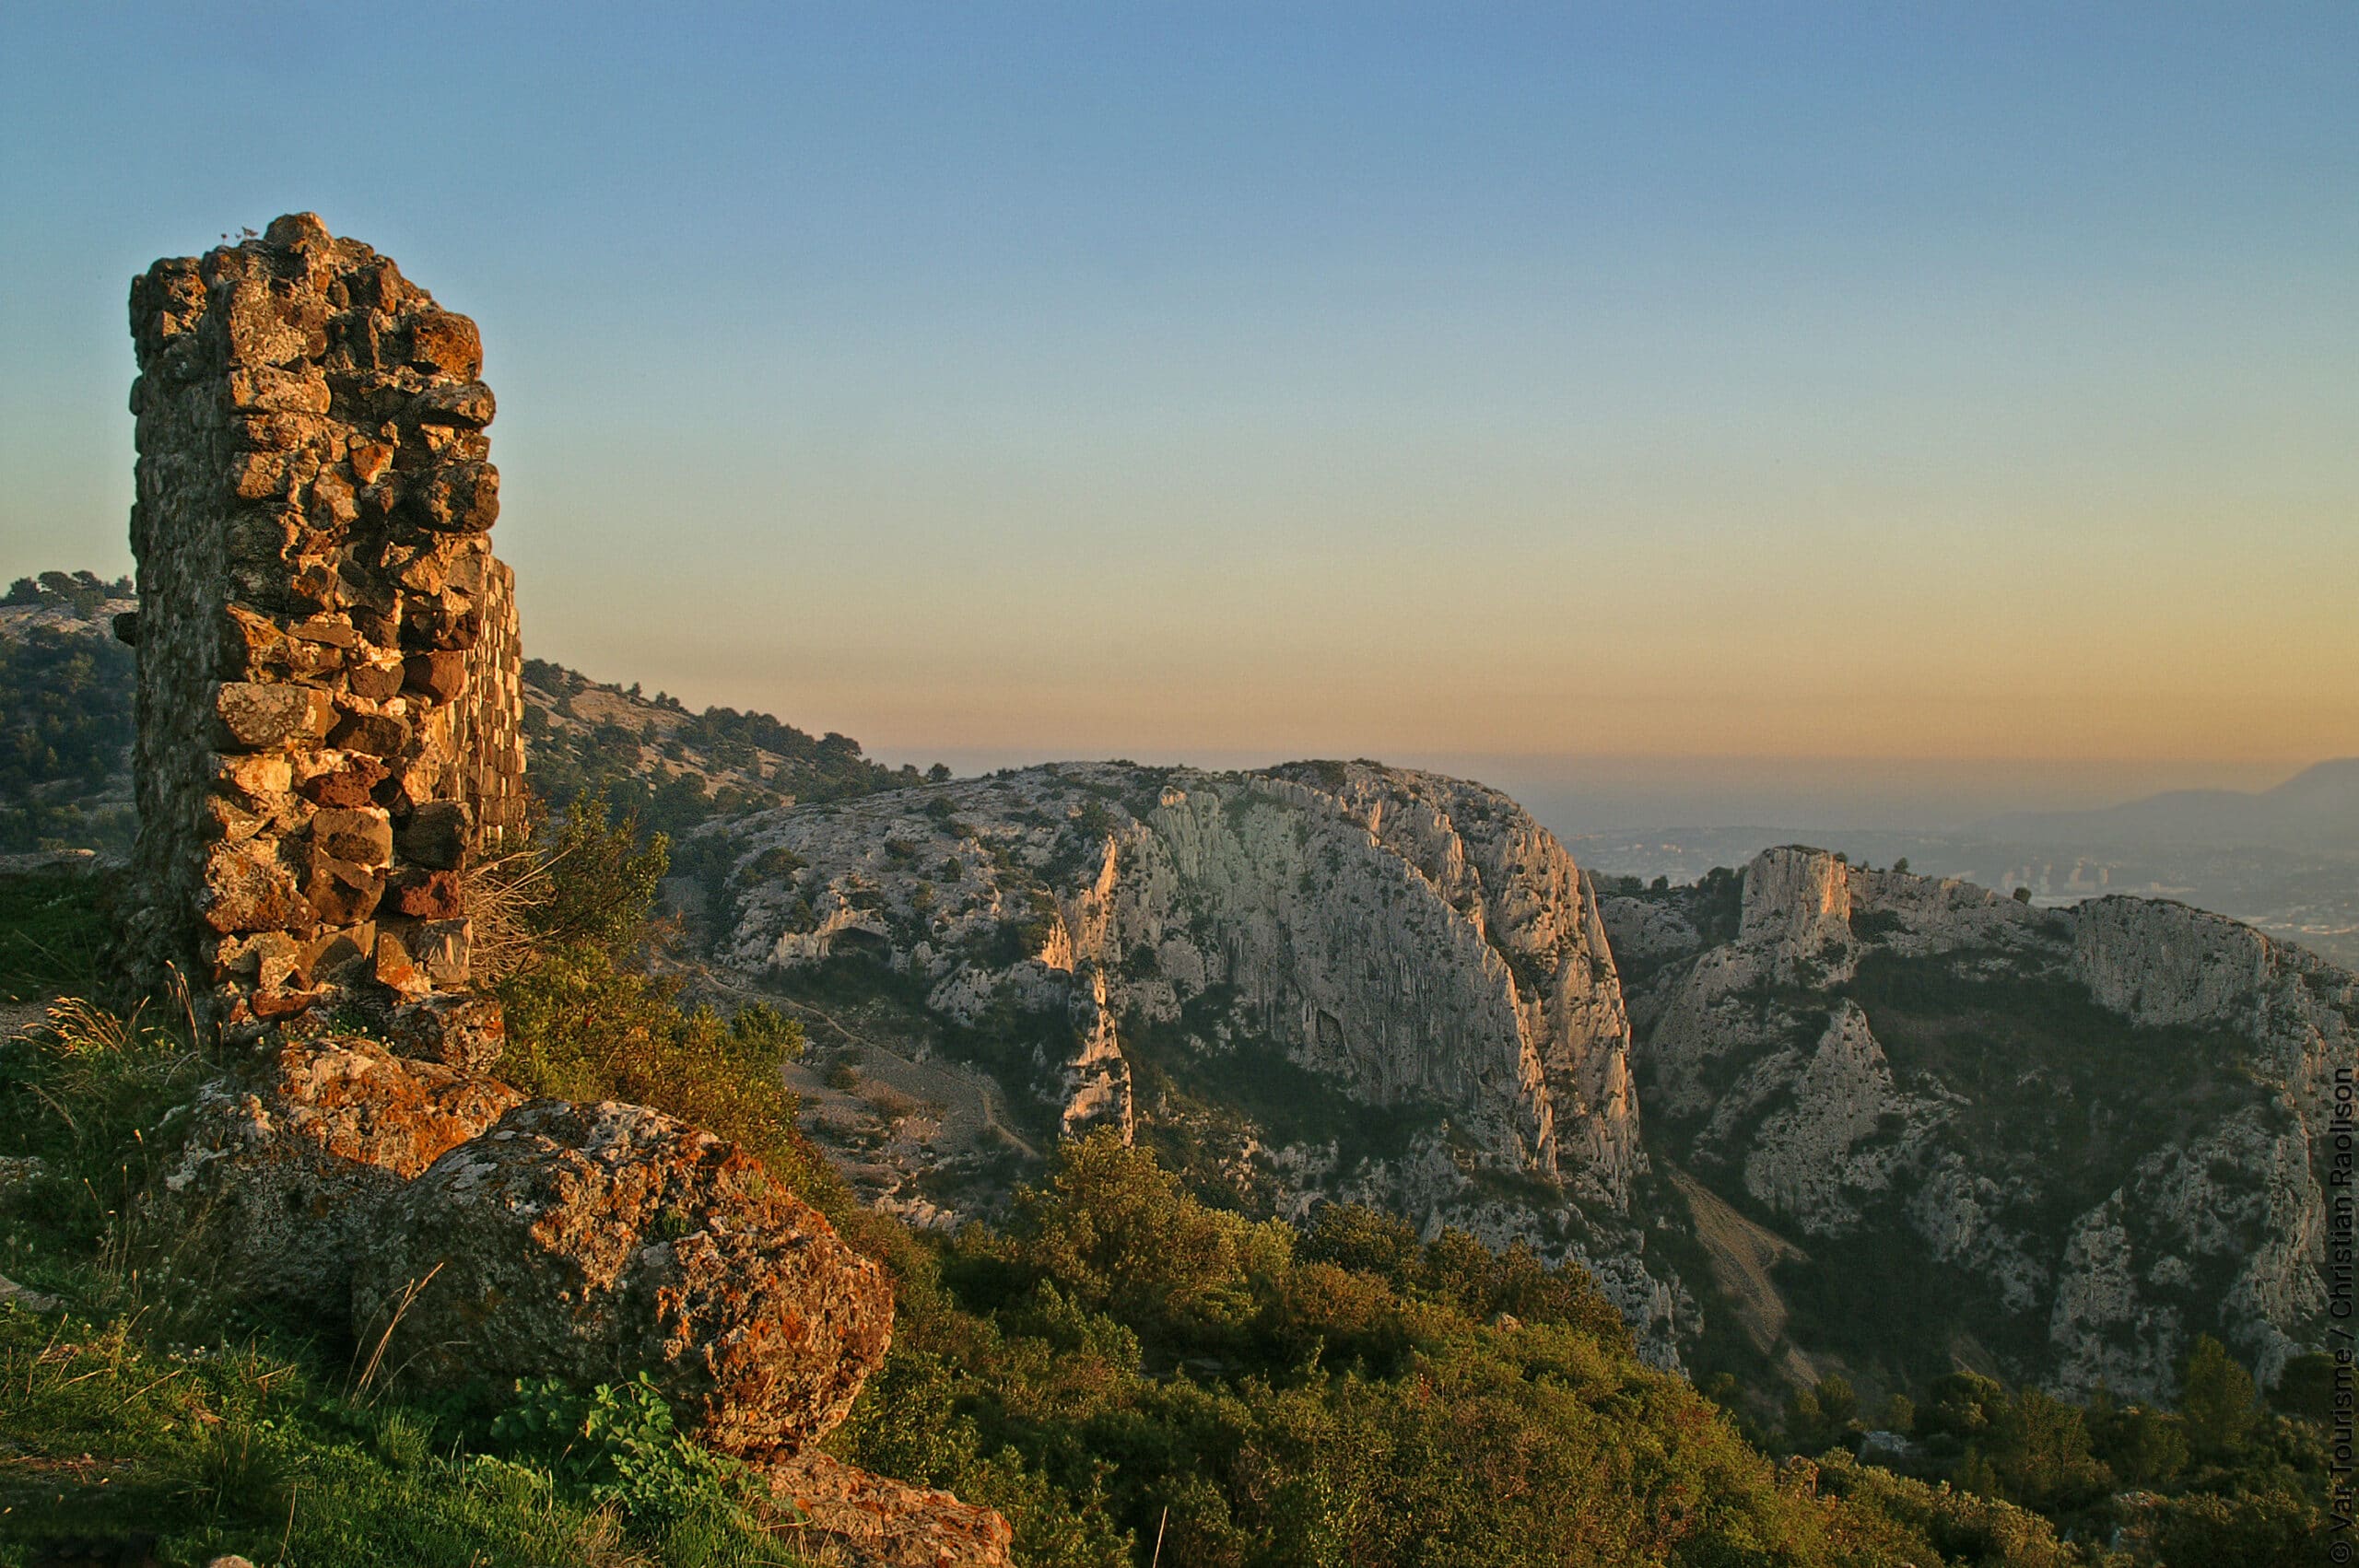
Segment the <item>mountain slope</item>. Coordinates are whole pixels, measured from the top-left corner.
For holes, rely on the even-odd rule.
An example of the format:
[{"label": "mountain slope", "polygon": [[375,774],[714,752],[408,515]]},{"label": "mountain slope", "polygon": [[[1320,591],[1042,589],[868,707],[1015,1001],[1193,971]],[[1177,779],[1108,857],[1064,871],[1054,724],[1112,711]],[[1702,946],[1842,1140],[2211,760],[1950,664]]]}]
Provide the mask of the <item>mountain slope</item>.
[{"label": "mountain slope", "polygon": [[2325,1150],[2332,1072],[2359,1057],[2359,982],[2349,973],[2227,919],[2162,901],[2113,897],[2047,911],[1963,883],[1854,867],[1819,850],[1765,851],[1743,873],[1735,930],[1728,931],[1725,887],[1607,896],[1602,918],[1631,965],[1637,1066],[1651,1150],[1694,1174],[1715,1196],[1812,1255],[1778,1271],[1792,1310],[1791,1348],[1900,1384],[1939,1372],[1966,1346],[2011,1375],[2076,1391],[2165,1398],[2193,1337],[2210,1331],[2235,1346],[2266,1380],[2322,1331]]},{"label": "mountain slope", "polygon": [[18,580],[0,604],[0,853],[65,848],[127,849],[135,825],[129,768],[134,654],[111,635],[112,615],[134,608],[128,582],[102,582],[90,573],[53,573]]},{"label": "mountain slope", "polygon": [[808,800],[833,800],[912,784],[921,780],[914,767],[892,770],[863,756],[858,742],[838,733],[814,737],[767,714],[714,707],[695,714],[663,693],[645,698],[635,682],[629,688],[600,683],[559,664],[531,658],[524,661],[525,731],[533,788],[539,798],[557,811],[583,792],[604,793],[616,812],[636,811],[644,826],[676,834],[719,814],[734,814]]},{"label": "mountain slope", "polygon": [[[599,682],[548,661],[524,661],[525,725],[534,793],[556,811],[584,791],[605,792],[616,813],[636,812],[646,827],[678,834],[713,817],[804,801],[839,799],[921,782],[914,767],[888,768],[864,756],[857,741],[834,732],[817,738],[766,714],[717,707],[694,714],[674,698]],[[0,601],[0,853],[65,848],[124,851],[134,828],[129,760],[135,655],[112,636],[112,618],[137,606],[129,580],[107,582],[86,571],[19,579]]]}]

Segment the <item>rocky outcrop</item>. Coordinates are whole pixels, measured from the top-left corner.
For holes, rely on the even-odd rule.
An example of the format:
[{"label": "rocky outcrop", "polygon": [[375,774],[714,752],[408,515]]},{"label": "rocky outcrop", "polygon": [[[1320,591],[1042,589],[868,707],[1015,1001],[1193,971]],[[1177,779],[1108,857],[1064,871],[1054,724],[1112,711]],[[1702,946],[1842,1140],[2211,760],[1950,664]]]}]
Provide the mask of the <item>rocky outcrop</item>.
[{"label": "rocky outcrop", "polygon": [[836,1426],[890,1344],[891,1293],[880,1268],[849,1249],[827,1223],[735,1146],[642,1106],[534,1101],[511,1112],[486,1135],[452,1150],[402,1190],[358,1266],[351,1306],[358,1333],[388,1336],[387,1362],[425,1381],[459,1382],[473,1376],[556,1375],[582,1385],[646,1370],[700,1442],[731,1453],[757,1456],[793,1450]]},{"label": "rocky outcrop", "polygon": [[2248,1015],[2283,964],[2283,950],[2257,930],[2234,920],[2169,902],[2117,896],[2090,901],[2074,910],[2071,973],[2104,1005],[2142,1024],[2221,1024]]},{"label": "rocky outcrop", "polygon": [[1742,920],[1737,941],[1741,948],[1766,962],[1769,975],[1779,982],[1813,984],[1847,979],[1858,953],[1851,923],[1853,906],[1848,864],[1825,853],[1788,849],[1766,851],[1745,868]]},{"label": "rocky outcrop", "polygon": [[349,1303],[353,1256],[385,1223],[385,1209],[407,1183],[447,1152],[487,1130],[526,1097],[513,1088],[440,1063],[401,1058],[378,1042],[352,1036],[282,1042],[249,1082],[225,1078],[206,1087],[193,1104],[179,1150],[161,1180],[177,1224],[204,1238],[208,1252],[229,1260],[243,1289],[288,1301],[331,1318],[342,1317]]},{"label": "rocky outcrop", "polygon": [[1762,1117],[1752,1131],[1742,1172],[1746,1191],[1777,1211],[1795,1215],[1812,1234],[1837,1234],[1859,1223],[1860,1196],[1886,1191],[1946,1109],[1940,1101],[1907,1096],[1896,1088],[1888,1060],[1871,1030],[1866,1013],[1847,1001],[1837,1006],[1814,1050],[1791,1073],[1792,1100]]},{"label": "rocky outcrop", "polygon": [[131,394],[140,453],[131,528],[140,608],[115,624],[139,655],[134,768],[139,813],[128,950],[144,978],[160,987],[171,968],[196,980],[200,1009],[236,1028],[317,1009],[340,988],[402,1000],[466,988],[471,935],[456,877],[472,848],[522,825],[519,650],[510,573],[489,552],[499,489],[485,430],[494,415],[476,327],[404,278],[393,261],[298,214],[241,244],[155,264],[132,287],[131,321],[142,373]]},{"label": "rocky outcrop", "polygon": [[879,1478],[815,1450],[766,1467],[762,1477],[778,1504],[792,1505],[798,1520],[784,1532],[788,1539],[818,1543],[854,1568],[1004,1568],[1011,1561],[1012,1532],[1007,1521],[992,1509],[963,1503],[948,1492]]},{"label": "rocky outcrop", "polygon": [[[1629,1205],[1643,1166],[1621,988],[1592,886],[1558,842],[1509,799],[1479,784],[1356,761],[1227,774],[1117,764],[1061,765],[746,816],[706,829],[730,865],[713,901],[726,913],[710,954],[741,985],[809,995],[865,971],[910,1000],[922,1018],[889,1048],[909,1062],[960,1048],[992,1058],[1034,1143],[1099,1123],[1198,1150],[1199,1176],[1270,1211],[1299,1218],[1329,1198],[1374,1202],[1436,1232],[1445,1225],[1590,1264],[1655,1358],[1670,1363],[1677,1291],[1649,1270]],[[879,1166],[873,1141],[843,1146],[845,1168],[864,1181]]]},{"label": "rocky outcrop", "polygon": [[2122,1396],[2168,1398],[2177,1361],[2199,1332],[2225,1339],[2266,1383],[2322,1326],[2323,1171],[2332,1071],[2359,1058],[2353,976],[2233,921],[2169,903],[2117,897],[2047,911],[1966,883],[1853,867],[1814,849],[1770,849],[1746,868],[1735,940],[1677,954],[1677,931],[1706,925],[1694,891],[1622,893],[1603,907],[1610,929],[1666,955],[1645,1006],[1637,1061],[1655,1135],[1719,1195],[1809,1236],[1860,1235],[1888,1255],[1953,1270],[1955,1311],[1926,1338],[1959,1333],[2013,1342],[2008,1372],[2083,1394],[2102,1383]]},{"label": "rocky outcrop", "polygon": [[2033,1184],[2025,1176],[2012,1173],[2004,1183],[1976,1170],[1965,1153],[1949,1148],[1930,1160],[1907,1198],[1907,1222],[1935,1260],[1989,1283],[2002,1310],[2013,1315],[2036,1314],[2049,1290],[2054,1270],[2031,1254],[2037,1239],[2011,1229],[2004,1216],[2033,1201]]},{"label": "rocky outcrop", "polygon": [[1130,1055],[1153,1035],[1206,1059],[1273,1052],[1368,1106],[1432,1106],[1448,1117],[1456,1140],[1491,1167],[1558,1180],[1582,1201],[1623,1208],[1639,1159],[1624,1018],[1611,956],[1586,880],[1554,838],[1495,790],[1430,775],[1352,763],[1229,775],[1109,765],[1044,768],[822,808],[759,813],[719,830],[735,857],[722,956],[751,977],[792,975],[862,954],[923,986],[930,1007],[963,1024],[1012,1016],[1051,1021],[1042,1053],[1068,1131],[1099,1119],[1127,1128],[1140,1114]]}]

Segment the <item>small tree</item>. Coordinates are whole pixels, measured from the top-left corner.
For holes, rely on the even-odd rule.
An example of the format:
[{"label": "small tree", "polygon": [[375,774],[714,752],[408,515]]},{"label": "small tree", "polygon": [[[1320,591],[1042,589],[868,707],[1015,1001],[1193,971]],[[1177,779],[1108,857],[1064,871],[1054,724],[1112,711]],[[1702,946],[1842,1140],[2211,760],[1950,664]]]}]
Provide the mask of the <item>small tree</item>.
[{"label": "small tree", "polygon": [[572,802],[541,860],[548,871],[546,890],[526,916],[536,936],[551,946],[588,944],[620,958],[646,939],[655,894],[669,867],[668,837],[658,832],[642,849],[638,844],[639,820],[633,813],[613,822],[604,795],[588,795]]},{"label": "small tree", "polygon": [[2259,1417],[2254,1381],[2215,1338],[2206,1335],[2199,1337],[2182,1369],[2180,1403],[2191,1448],[2199,1457],[2212,1461],[2240,1453]]},{"label": "small tree", "polygon": [[2335,1360],[2326,1352],[2312,1352],[2289,1359],[2271,1396],[2272,1404],[2286,1413],[2323,1425],[2331,1420]]},{"label": "small tree", "polygon": [[1987,1453],[2009,1499],[2042,1510],[2087,1503],[2103,1493],[2112,1479],[2107,1469],[2092,1456],[2089,1433],[2082,1410],[2036,1388],[2023,1388],[1997,1412],[1987,1443]]},{"label": "small tree", "polygon": [[2142,1406],[2133,1406],[2100,1419],[2094,1411],[2091,1422],[2099,1454],[2124,1484],[2142,1488],[2166,1485],[2185,1469],[2190,1455],[2183,1422],[2170,1414]]},{"label": "small tree", "polygon": [[1813,1387],[1796,1390],[1786,1401],[1785,1417],[1788,1437],[1799,1451],[1817,1453],[1842,1442],[1854,1427],[1858,1406],[1857,1396],[1848,1379],[1837,1375],[1822,1378]]}]

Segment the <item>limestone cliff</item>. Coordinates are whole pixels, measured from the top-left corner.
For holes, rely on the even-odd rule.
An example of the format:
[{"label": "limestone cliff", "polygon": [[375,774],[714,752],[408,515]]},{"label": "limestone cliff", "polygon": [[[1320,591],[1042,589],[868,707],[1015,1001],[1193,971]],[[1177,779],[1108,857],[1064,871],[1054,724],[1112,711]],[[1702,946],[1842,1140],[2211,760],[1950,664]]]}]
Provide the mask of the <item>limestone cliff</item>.
[{"label": "limestone cliff", "polygon": [[[1601,907],[1617,943],[1646,954],[1647,977],[1631,1000],[1652,1145],[1721,1197],[1813,1247],[1817,1258],[1800,1283],[1831,1308],[1795,1330],[1812,1354],[1889,1364],[1911,1354],[1934,1366],[1966,1344],[2011,1374],[2083,1393],[2103,1383],[2121,1395],[2168,1396],[2177,1362],[2199,1332],[2223,1337],[2267,1380],[2320,1329],[2324,1143],[2333,1069],[2353,1065],[2359,998],[2353,976],[2235,922],[2170,903],[2118,897],[2048,911],[1962,883],[1854,867],[1818,850],[1767,850],[1746,868],[1732,934],[1696,889],[1615,893]],[[1896,1352],[1893,1320],[1904,1320],[1915,1348]]]},{"label": "limestone cliff", "polygon": [[1303,764],[1247,775],[1101,764],[1041,767],[827,805],[756,813],[707,830],[727,850],[716,954],[744,983],[796,989],[864,957],[923,1012],[978,1039],[1028,1041],[1028,1057],[996,1062],[1013,1100],[1051,1103],[1044,1136],[1102,1122],[1177,1145],[1272,1210],[1297,1213],[1321,1195],[1360,1195],[1416,1216],[1590,1256],[1635,1317],[1663,1327],[1670,1309],[1661,1283],[1646,1277],[1626,1217],[1642,1163],[1620,987],[1591,887],[1555,837],[1496,790],[1429,774],[1359,764]]}]

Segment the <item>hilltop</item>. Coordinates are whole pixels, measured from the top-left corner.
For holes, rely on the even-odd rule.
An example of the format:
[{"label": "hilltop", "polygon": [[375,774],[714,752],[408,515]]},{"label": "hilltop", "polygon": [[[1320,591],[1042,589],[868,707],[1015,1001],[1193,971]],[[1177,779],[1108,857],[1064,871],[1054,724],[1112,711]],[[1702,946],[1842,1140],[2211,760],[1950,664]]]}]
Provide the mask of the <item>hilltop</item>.
[{"label": "hilltop", "polygon": [[[598,682],[560,663],[529,658],[522,662],[523,728],[531,746],[534,793],[557,812],[585,792],[604,792],[617,812],[635,813],[646,827],[676,835],[715,817],[803,802],[839,800],[923,781],[915,767],[889,768],[865,756],[857,740],[833,732],[816,737],[768,714],[719,707],[693,712],[669,695]],[[18,579],[0,603],[0,854],[71,848],[126,852],[134,823],[130,758],[135,654],[114,634],[115,621],[137,609],[131,580],[53,571]]]}]

